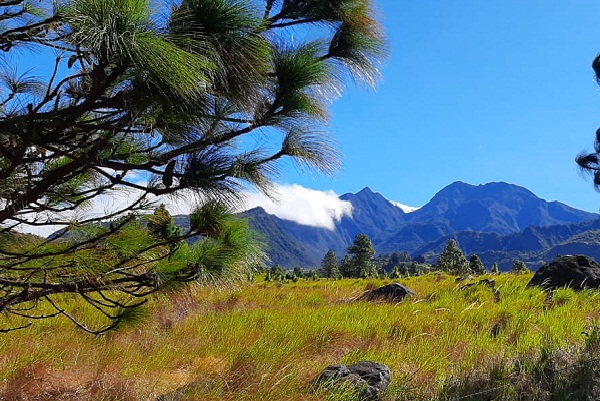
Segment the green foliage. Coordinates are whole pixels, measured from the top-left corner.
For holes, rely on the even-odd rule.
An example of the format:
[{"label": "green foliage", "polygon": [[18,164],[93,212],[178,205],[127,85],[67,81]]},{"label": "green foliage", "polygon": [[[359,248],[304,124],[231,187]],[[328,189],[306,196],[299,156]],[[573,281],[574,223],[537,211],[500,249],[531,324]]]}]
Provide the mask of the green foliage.
[{"label": "green foliage", "polygon": [[268,273],[268,280],[283,281],[285,278],[285,272],[280,266],[276,264],[276,265],[272,266]]},{"label": "green foliage", "polygon": [[154,236],[159,240],[167,241],[171,250],[172,251],[176,249],[179,244],[182,233],[182,230],[175,223],[169,212],[168,212],[163,203],[154,212],[154,213],[147,218],[147,227],[150,234]]},{"label": "green foliage", "polygon": [[384,265],[384,269],[388,271],[392,271],[396,266],[400,266],[406,263],[409,263],[413,261],[412,258],[408,252],[394,251],[389,257],[387,261]]},{"label": "green foliage", "polygon": [[[600,130],[596,130],[595,136],[594,149],[594,153],[581,153],[576,157],[576,161],[579,166],[584,172],[588,173],[592,176],[594,185],[596,188],[600,188]],[[595,74],[596,82],[600,84],[600,55],[597,55],[593,60],[592,67]]]},{"label": "green foliage", "polygon": [[417,258],[414,261],[408,252],[395,251],[390,256],[384,255],[380,256],[383,271],[391,278],[397,279],[398,278],[410,276],[417,276],[425,274],[431,270],[431,266],[423,262],[419,262]]},{"label": "green foliage", "polygon": [[469,274],[471,271],[468,263],[464,254],[460,248],[456,240],[452,239],[449,239],[441,255],[440,256],[436,265],[436,269],[445,272],[456,275],[460,275]]},{"label": "green foliage", "polygon": [[364,234],[357,234],[352,245],[349,246],[348,250],[348,254],[351,255],[349,260],[346,261],[347,266],[344,266],[344,270],[349,273],[348,277],[372,278],[378,276],[376,265],[373,263],[372,259],[375,254],[375,250],[370,239]]},{"label": "green foliage", "polygon": [[339,267],[341,275],[345,278],[355,277],[356,273],[354,267],[348,254],[346,254],[340,263],[340,267]]},{"label": "green foliage", "polygon": [[332,250],[328,250],[324,257],[322,262],[321,269],[323,272],[323,277],[337,279],[341,278],[341,275],[338,261],[337,256]]},{"label": "green foliage", "polygon": [[423,263],[411,262],[407,267],[407,275],[414,276],[418,276],[423,275],[428,273],[432,270],[431,266],[425,263]]},{"label": "green foliage", "polygon": [[469,263],[469,268],[472,274],[477,275],[485,274],[486,272],[485,268],[482,261],[481,260],[478,255],[474,254],[470,256]]},{"label": "green foliage", "polygon": [[530,270],[529,270],[524,262],[520,260],[516,260],[513,264],[511,268],[510,272],[516,274],[523,274],[530,273]]},{"label": "green foliage", "polygon": [[[115,320],[123,303],[120,294],[135,304],[163,286],[170,288],[186,281],[222,281],[228,276],[249,277],[264,255],[260,240],[230,212],[241,203],[240,191],[252,186],[269,195],[283,159],[329,175],[339,167],[339,154],[325,130],[329,102],[341,94],[347,80],[374,84],[378,64],[385,51],[383,34],[368,0],[315,1],[183,0],[178,2],[141,0],[13,0],[1,3],[0,48],[6,56],[0,70],[0,188],[0,283],[0,312],[31,319],[39,318],[29,307],[47,303],[53,311],[44,315],[74,316],[53,300],[55,294],[75,293],[103,311],[107,321]],[[189,231],[178,230],[164,206],[154,207],[156,198],[169,195],[194,199]],[[50,75],[41,79],[17,74],[15,50],[54,57]],[[57,227],[61,228],[53,239],[27,245],[18,243],[12,229]],[[117,194],[114,207],[100,216],[89,213],[91,203]],[[244,141],[249,136],[267,132],[276,141]],[[109,298],[111,302],[88,298],[90,293]],[[200,235],[203,239],[192,246],[184,242]]]},{"label": "green foliage", "polygon": [[399,267],[399,266],[395,265],[393,269],[389,276],[392,279],[397,279],[402,277],[406,275],[406,273],[403,273]]}]

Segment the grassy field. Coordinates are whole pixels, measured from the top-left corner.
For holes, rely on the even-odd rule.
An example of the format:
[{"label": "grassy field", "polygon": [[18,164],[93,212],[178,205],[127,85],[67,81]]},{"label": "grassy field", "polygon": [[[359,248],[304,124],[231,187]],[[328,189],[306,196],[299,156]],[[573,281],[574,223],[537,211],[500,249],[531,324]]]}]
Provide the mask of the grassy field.
[{"label": "grassy field", "polygon": [[488,286],[478,285],[461,290],[453,277],[441,273],[399,280],[417,293],[415,297],[397,304],[353,302],[364,290],[386,284],[391,280],[302,280],[283,284],[256,279],[253,283],[221,288],[192,287],[179,292],[157,295],[144,309],[145,319],[136,325],[100,336],[87,335],[62,318],[37,321],[31,328],[0,335],[0,400],[156,400],[169,401],[180,400],[350,400],[350,396],[313,389],[311,382],[326,365],[337,363],[349,364],[362,360],[371,360],[389,365],[394,379],[383,400],[586,400],[595,370],[599,333],[594,329],[600,320],[600,291],[573,292],[564,288],[549,295],[536,288],[525,288],[530,276],[505,274],[495,277],[499,298]]}]

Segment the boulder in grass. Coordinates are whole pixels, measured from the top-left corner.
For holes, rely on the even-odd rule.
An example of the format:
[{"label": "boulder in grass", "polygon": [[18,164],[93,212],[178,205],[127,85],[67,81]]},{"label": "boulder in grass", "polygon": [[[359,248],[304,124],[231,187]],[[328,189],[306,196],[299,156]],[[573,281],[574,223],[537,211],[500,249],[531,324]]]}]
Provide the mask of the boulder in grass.
[{"label": "boulder in grass", "polygon": [[337,364],[326,367],[315,381],[315,384],[319,387],[331,388],[340,387],[351,387],[356,391],[359,396],[360,400],[368,401],[373,400],[379,400],[382,394],[390,384],[391,378],[391,370],[385,365],[370,361],[362,361],[348,366]]},{"label": "boulder in grass", "polygon": [[395,282],[372,290],[368,290],[359,297],[358,300],[374,301],[399,302],[405,298],[414,296],[415,294],[413,291],[397,282]]},{"label": "boulder in grass", "polygon": [[577,290],[581,290],[587,288],[596,288],[600,287],[600,265],[591,258],[584,255],[559,255],[552,261],[542,266],[534,275],[527,286],[539,286],[545,289],[570,288]]}]

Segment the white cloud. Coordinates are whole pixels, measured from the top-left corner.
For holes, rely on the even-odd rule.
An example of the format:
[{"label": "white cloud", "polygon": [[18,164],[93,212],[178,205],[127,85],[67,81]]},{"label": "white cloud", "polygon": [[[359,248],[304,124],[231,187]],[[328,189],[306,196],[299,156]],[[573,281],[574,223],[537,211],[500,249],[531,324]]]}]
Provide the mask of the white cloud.
[{"label": "white cloud", "polygon": [[[66,224],[59,224],[43,226],[27,225],[21,225],[15,228],[19,231],[30,233],[46,237],[65,227],[70,222],[81,221],[87,219],[100,219],[118,212],[137,201],[142,193],[142,191],[137,189],[126,189],[122,188],[96,197],[93,201],[82,206],[75,212],[57,214],[49,213],[43,213],[36,216],[32,215],[24,216],[20,216],[30,221],[62,221]],[[148,213],[152,212],[154,208],[163,203],[171,214],[189,214],[197,203],[197,199],[189,193],[183,192],[177,195],[156,197],[152,195],[147,195],[148,209]]]},{"label": "white cloud", "polygon": [[420,209],[420,207],[416,207],[410,206],[405,205],[398,202],[392,201],[390,201],[390,203],[404,211],[406,213],[410,213]]},{"label": "white cloud", "polygon": [[[248,192],[241,194],[241,198],[246,200],[241,209],[246,210],[259,206],[264,208],[268,213],[273,214],[284,220],[290,220],[305,225],[330,229],[335,228],[335,222],[340,220],[344,215],[351,216],[353,208],[349,202],[340,200],[334,191],[319,191],[306,188],[295,184],[276,186],[277,200],[274,202],[262,194],[255,192]],[[74,221],[86,218],[98,218],[110,215],[136,200],[141,192],[137,190],[120,190],[97,198],[83,209],[74,214],[60,216],[63,221]],[[151,197],[147,198],[155,204],[149,209],[149,213],[156,206],[163,203],[172,215],[183,214],[189,214],[198,203],[198,199],[189,191],[184,191],[172,196]],[[37,227],[24,225],[18,228],[20,231],[32,233],[43,236],[47,236],[57,231],[64,226],[58,225]],[[37,215],[38,220],[53,220],[53,216],[43,216]]]},{"label": "white cloud", "polygon": [[248,209],[260,206],[268,213],[273,214],[282,219],[296,222],[303,225],[326,228],[333,230],[336,222],[340,221],[343,216],[352,216],[352,206],[349,202],[341,200],[335,192],[331,191],[319,191],[293,184],[291,185],[281,185],[277,186],[278,200],[274,202],[262,194],[255,192],[248,192],[245,209]]}]

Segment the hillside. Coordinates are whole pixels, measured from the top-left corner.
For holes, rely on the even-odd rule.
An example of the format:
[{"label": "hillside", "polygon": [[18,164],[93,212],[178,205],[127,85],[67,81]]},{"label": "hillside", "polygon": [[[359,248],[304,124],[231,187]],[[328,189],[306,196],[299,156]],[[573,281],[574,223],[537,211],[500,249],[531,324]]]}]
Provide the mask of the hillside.
[{"label": "hillside", "polygon": [[553,258],[558,254],[585,254],[600,260],[600,237],[598,233],[600,229],[600,219],[577,223],[540,227],[531,226],[518,233],[506,235],[470,231],[458,232],[441,238],[416,250],[414,255],[421,255],[429,262],[434,262],[443,249],[448,239],[453,238],[457,240],[465,254],[478,254],[486,266],[490,266],[494,263],[499,263],[502,270],[508,270],[517,258],[528,263],[528,267],[535,269]]}]

